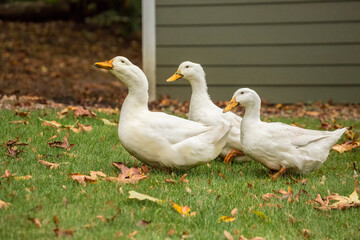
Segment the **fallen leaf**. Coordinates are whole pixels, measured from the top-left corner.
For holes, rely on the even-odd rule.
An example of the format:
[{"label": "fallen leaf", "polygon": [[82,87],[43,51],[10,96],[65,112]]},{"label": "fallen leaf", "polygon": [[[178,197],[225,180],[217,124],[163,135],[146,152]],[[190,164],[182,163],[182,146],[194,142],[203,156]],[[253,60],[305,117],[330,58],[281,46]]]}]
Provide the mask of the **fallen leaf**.
[{"label": "fallen leaf", "polygon": [[143,194],[139,193],[135,191],[129,191],[129,198],[132,199],[145,200],[149,200],[157,203],[160,204],[164,203],[166,201],[162,200]]},{"label": "fallen leaf", "polygon": [[[142,173],[142,170],[143,169],[134,167],[128,168],[124,163],[120,162],[115,162],[112,164],[122,172],[118,175],[117,180],[120,183],[130,183],[134,184],[139,182],[138,181],[142,180],[148,177],[148,176]],[[105,180],[113,181],[114,179],[115,178],[111,177]]]},{"label": "fallen leaf", "polygon": [[188,193],[191,193],[191,189],[187,186],[185,188]]},{"label": "fallen leaf", "polygon": [[183,216],[183,217],[188,216],[190,215],[190,211],[191,211],[189,207],[187,206],[182,206],[181,204],[181,206],[171,201],[170,202],[173,206],[175,210]]},{"label": "fallen leaf", "polygon": [[0,201],[0,209],[3,208],[7,209],[11,204],[7,202],[5,202],[1,200]]},{"label": "fallen leaf", "polygon": [[137,226],[146,228],[152,221],[141,220],[139,221],[135,224]]},{"label": "fallen leaf", "polygon": [[89,110],[84,108],[85,107],[80,106],[78,107],[76,107],[73,109],[75,117],[81,117],[85,116],[92,117],[97,117],[97,115]]},{"label": "fallen leaf", "polygon": [[266,201],[271,199],[272,198],[279,198],[279,196],[273,193],[267,193],[263,195],[262,194],[262,199]]},{"label": "fallen leaf", "polygon": [[231,211],[231,215],[234,216],[236,216],[238,212],[238,210],[239,209],[235,208]]},{"label": "fallen leaf", "polygon": [[187,182],[189,181],[184,178],[188,175],[186,174],[182,174],[184,175],[180,178],[179,182]]},{"label": "fallen leaf", "polygon": [[104,177],[105,179],[106,176],[107,175],[100,171],[90,171],[90,175],[91,177],[96,179],[98,177],[96,176]]},{"label": "fallen leaf", "polygon": [[112,126],[117,126],[117,123],[112,122],[107,119],[103,118],[100,119],[104,122],[105,125]]},{"label": "fallen leaf", "polygon": [[29,221],[33,222],[36,226],[37,228],[41,228],[42,226],[42,225],[39,219],[37,218],[28,218]]},{"label": "fallen leaf", "polygon": [[17,180],[27,180],[32,178],[32,176],[31,175],[28,175],[24,176],[14,176],[14,179]]},{"label": "fallen leaf", "polygon": [[176,229],[172,229],[168,231],[167,234],[169,237],[172,237],[175,232],[176,234]]},{"label": "fallen leaf", "polygon": [[127,237],[131,239],[135,239],[132,237],[135,236],[137,233],[137,231],[134,231],[127,236]]},{"label": "fallen leaf", "polygon": [[164,182],[169,183],[176,183],[175,180],[174,180],[170,178],[171,179],[164,179]]},{"label": "fallen leaf", "polygon": [[27,125],[30,123],[28,121],[24,120],[19,120],[17,121],[12,121],[9,123],[16,124],[23,124]]},{"label": "fallen leaf", "polygon": [[309,239],[310,237],[310,231],[307,229],[303,229],[303,234],[306,239]]},{"label": "fallen leaf", "polygon": [[59,141],[56,141],[48,143],[50,147],[54,147],[63,148],[69,151],[75,144],[69,144],[66,136],[65,135],[64,140],[63,142]]},{"label": "fallen leaf", "polygon": [[15,146],[12,148],[8,147],[4,145],[0,145],[2,146],[9,152],[7,153],[3,153],[6,155],[10,157],[14,158],[23,151],[21,150],[16,150],[16,146]]},{"label": "fallen leaf", "polygon": [[70,129],[71,130],[76,133],[85,132],[83,131],[88,132],[92,131],[92,126],[90,125],[85,125],[78,123],[80,122],[75,122],[77,123],[73,125],[75,126],[71,126]]},{"label": "fallen leaf", "polygon": [[355,148],[360,147],[360,142],[356,141],[349,141],[341,144],[337,144],[332,147],[332,149],[340,153],[342,153],[346,151],[350,151]]},{"label": "fallen leaf", "polygon": [[7,178],[8,180],[9,181],[12,175],[13,176],[16,174],[11,174],[9,170],[7,169],[6,168],[5,173],[0,177],[3,178]]},{"label": "fallen leaf", "polygon": [[[315,200],[316,203],[320,204],[320,207],[314,206],[315,209],[322,210],[324,211],[336,209],[340,210],[344,210],[353,207],[360,207],[360,202],[356,189],[355,189],[353,193],[348,197],[342,196],[336,193],[334,193],[328,196],[323,200],[320,195],[321,194],[318,194]],[[332,202],[330,201],[335,201],[334,203],[330,204]]]},{"label": "fallen leaf", "polygon": [[59,164],[55,163],[48,162],[43,160],[37,159],[37,161],[44,165],[48,167],[50,167],[50,169],[57,169],[59,166]]},{"label": "fallen leaf", "polygon": [[15,108],[15,115],[29,118],[30,112],[18,112]]},{"label": "fallen leaf", "polygon": [[230,234],[232,233],[227,232],[229,231],[224,230],[224,234],[226,239],[230,240],[234,240],[234,237]]},{"label": "fallen leaf", "polygon": [[252,211],[252,213],[256,214],[258,216],[262,219],[264,220],[268,220],[269,223],[270,221],[270,219],[263,213],[259,211],[254,211],[256,210]]},{"label": "fallen leaf", "polygon": [[63,126],[63,125],[55,121],[50,121],[39,118],[39,120],[43,123],[40,125],[45,126],[50,126],[55,128],[59,128]]},{"label": "fallen leaf", "polygon": [[218,173],[220,177],[221,177],[226,180],[227,178],[225,175],[220,172],[220,170],[217,170]]},{"label": "fallen leaf", "polygon": [[230,216],[223,216],[219,218],[218,221],[219,222],[231,222],[235,220],[237,218]]},{"label": "fallen leaf", "polygon": [[71,229],[67,230],[63,229],[55,228],[53,230],[58,237],[64,237],[73,236],[74,231],[73,228],[73,226]]},{"label": "fallen leaf", "polygon": [[89,176],[78,173],[74,173],[72,174],[68,174],[73,180],[78,182],[84,186],[86,186],[86,182],[92,183],[96,183],[97,181],[96,177]]}]

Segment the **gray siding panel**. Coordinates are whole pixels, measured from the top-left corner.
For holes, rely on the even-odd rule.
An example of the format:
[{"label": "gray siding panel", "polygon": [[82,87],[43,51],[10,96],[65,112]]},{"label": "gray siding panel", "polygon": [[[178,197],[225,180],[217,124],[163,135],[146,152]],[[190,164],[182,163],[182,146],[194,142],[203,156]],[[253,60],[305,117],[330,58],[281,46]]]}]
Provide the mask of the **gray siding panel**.
[{"label": "gray siding panel", "polygon": [[355,23],[312,24],[282,25],[268,25],[246,26],[206,26],[184,27],[157,27],[157,44],[159,47],[164,46],[180,46],[225,45],[251,45],[274,44],[297,44],[342,43],[352,43],[356,42],[360,43],[360,31],[354,31],[354,29],[360,29],[360,21]]},{"label": "gray siding panel", "polygon": [[176,65],[186,60],[198,62],[204,65],[286,65],[303,65],[350,64],[360,64],[360,44],[354,45],[337,45],[305,46],[276,46],[272,47],[266,46],[242,47],[237,46],[233,47],[191,47],[181,48],[173,47],[157,49],[157,65]]},{"label": "gray siding panel", "polygon": [[[258,92],[262,99],[271,103],[294,103],[298,101],[308,102],[309,101],[325,101],[332,100],[338,103],[359,102],[359,98],[360,86],[353,87],[339,86],[299,86],[295,87],[289,86],[261,86],[237,84],[239,85],[223,86],[209,86],[209,94],[213,100],[230,100],[237,89],[244,87],[249,87]],[[158,86],[158,95],[164,95],[168,94],[171,96],[184,100],[189,100],[191,93],[190,85],[187,86],[182,86],[170,87]]]},{"label": "gray siding panel", "polygon": [[188,60],[200,63],[206,71],[209,91],[214,100],[228,100],[239,87],[252,87],[266,100],[273,103],[280,102],[288,103],[297,101],[320,100],[325,101],[332,99],[336,102],[360,102],[360,1],[280,0],[157,0],[156,16],[157,20],[157,83],[158,93],[163,95],[167,93],[174,97],[184,101],[190,97],[191,87],[185,79],[170,83],[164,81],[174,73],[181,62]]},{"label": "gray siding panel", "polygon": [[179,25],[230,24],[237,24],[272,23],[295,22],[306,22],[349,21],[360,20],[360,2],[345,1],[347,2],[329,2],[325,4],[318,2],[305,2],[297,4],[255,5],[201,6],[191,6],[165,7],[158,7],[156,21],[157,25]]},{"label": "gray siding panel", "polygon": [[[316,67],[310,66],[306,67],[302,66],[282,67],[209,67],[203,66],[207,76],[207,81],[209,86],[238,84],[247,85],[287,85],[291,86],[306,85],[333,85],[356,86],[360,86],[360,67],[354,66],[322,67],[324,66]],[[179,66],[175,65],[174,66],[164,67],[159,67],[157,73],[157,84],[165,87],[173,84],[180,85],[188,85],[188,81],[184,79],[178,80],[174,82],[168,83],[165,80],[173,74]]]}]

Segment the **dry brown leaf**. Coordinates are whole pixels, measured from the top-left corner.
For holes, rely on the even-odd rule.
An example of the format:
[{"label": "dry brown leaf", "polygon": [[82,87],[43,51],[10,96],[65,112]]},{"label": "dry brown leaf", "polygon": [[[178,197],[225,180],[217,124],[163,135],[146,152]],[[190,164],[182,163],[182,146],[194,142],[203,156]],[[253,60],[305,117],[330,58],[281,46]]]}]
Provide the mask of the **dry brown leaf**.
[{"label": "dry brown leaf", "polygon": [[86,182],[91,183],[96,183],[97,181],[96,177],[93,177],[85,175],[78,173],[74,173],[72,174],[68,174],[73,180],[78,182],[84,186],[86,186]]},{"label": "dry brown leaf", "polygon": [[15,108],[15,115],[29,118],[31,117],[29,116],[30,114],[30,112],[18,112]]},{"label": "dry brown leaf", "polygon": [[11,176],[17,175],[15,174],[11,174],[9,170],[7,169],[6,168],[5,173],[0,177],[3,178],[8,178],[6,179],[10,180]]},{"label": "dry brown leaf", "polygon": [[[138,181],[142,180],[148,177],[148,176],[143,173],[142,174],[142,170],[143,169],[134,167],[128,168],[124,163],[120,162],[115,162],[112,164],[122,172],[118,175],[117,180],[120,183],[130,183],[134,184],[139,182]],[[106,179],[112,181],[114,179]]]},{"label": "dry brown leaf", "polygon": [[231,233],[225,230],[224,229],[224,234],[226,239],[230,240],[234,240],[234,238],[231,234]]},{"label": "dry brown leaf", "polygon": [[239,209],[236,208],[232,209],[231,214],[232,216],[236,216],[238,212],[238,210]]},{"label": "dry brown leaf", "polygon": [[139,221],[135,224],[137,226],[146,228],[152,221],[141,220]]},{"label": "dry brown leaf", "polygon": [[19,120],[17,121],[12,121],[9,123],[16,124],[23,124],[27,125],[30,123],[28,121],[24,120]]},{"label": "dry brown leaf", "polygon": [[9,152],[7,153],[3,153],[6,155],[10,157],[14,158],[23,151],[21,150],[17,150],[17,147],[15,146],[11,148],[4,145],[0,145],[2,146]]},{"label": "dry brown leaf", "polygon": [[174,180],[170,178],[171,179],[164,179],[164,182],[169,183],[174,183],[172,184],[176,183],[175,180]]},{"label": "dry brown leaf", "polygon": [[279,198],[279,196],[273,193],[267,193],[263,195],[262,194],[262,199],[266,201],[271,199],[272,198]]},{"label": "dry brown leaf", "polygon": [[40,121],[42,121],[42,124],[40,125],[45,126],[50,126],[55,128],[59,128],[64,126],[63,125],[55,121],[50,121],[39,118]]},{"label": "dry brown leaf", "polygon": [[50,167],[50,169],[57,169],[59,166],[59,164],[55,163],[48,162],[43,160],[37,159],[37,161],[44,165],[48,167]]},{"label": "dry brown leaf", "polygon": [[332,149],[340,153],[342,153],[346,151],[350,151],[355,148],[360,147],[360,142],[356,141],[355,142],[353,141],[349,141],[341,144],[337,144],[332,147]]},{"label": "dry brown leaf", "polygon": [[188,175],[186,174],[182,174],[184,175],[180,178],[179,182],[187,182],[190,181],[185,179],[185,177]]},{"label": "dry brown leaf", "polygon": [[50,147],[54,147],[63,148],[69,151],[75,144],[69,144],[66,136],[65,135],[64,140],[63,142],[59,141],[56,141],[48,143]]},{"label": "dry brown leaf", "polygon": [[220,177],[221,177],[226,180],[227,178],[224,174],[219,171],[221,170],[217,170],[218,173]]},{"label": "dry brown leaf", "polygon": [[37,228],[41,228],[42,226],[42,225],[39,219],[37,218],[28,218],[28,220],[35,224]]},{"label": "dry brown leaf", "polygon": [[85,107],[79,106],[72,109],[74,112],[75,117],[81,117],[85,116],[92,117],[97,117],[97,115],[89,110],[84,108]]},{"label": "dry brown leaf", "polygon": [[[92,131],[92,126],[90,125],[86,125],[80,124],[78,121],[75,125],[70,127],[70,131],[71,130],[76,133],[85,132],[83,131],[87,132]],[[76,126],[77,124],[77,128]]]},{"label": "dry brown leaf", "polygon": [[186,191],[189,193],[191,193],[192,192],[190,188],[187,186],[185,186]]},{"label": "dry brown leaf", "polygon": [[9,202],[5,202],[1,200],[0,201],[0,209],[3,208],[7,209],[11,204]]},{"label": "dry brown leaf", "polygon": [[176,229],[172,229],[168,231],[167,234],[169,237],[172,237],[175,232],[176,234]]},{"label": "dry brown leaf", "polygon": [[107,175],[100,171],[90,171],[90,175],[91,177],[96,179],[98,177],[96,176],[104,177],[105,179],[106,176]]},{"label": "dry brown leaf", "polygon": [[131,239],[135,239],[133,238],[137,233],[137,231],[132,231],[134,232],[130,233],[127,237]]},{"label": "dry brown leaf", "polygon": [[58,237],[64,237],[73,236],[74,231],[72,226],[71,230],[70,228],[69,230],[61,229],[57,227],[53,229],[53,230]]},{"label": "dry brown leaf", "polygon": [[[360,207],[360,201],[356,189],[355,189],[353,193],[348,197],[342,196],[336,193],[334,193],[328,196],[323,199],[321,197],[319,193],[314,201],[319,204],[321,205],[319,207],[315,206],[313,207],[316,209],[324,211],[336,209],[340,210],[344,210],[353,207]],[[330,201],[335,201],[334,203],[330,204],[332,202]]]}]

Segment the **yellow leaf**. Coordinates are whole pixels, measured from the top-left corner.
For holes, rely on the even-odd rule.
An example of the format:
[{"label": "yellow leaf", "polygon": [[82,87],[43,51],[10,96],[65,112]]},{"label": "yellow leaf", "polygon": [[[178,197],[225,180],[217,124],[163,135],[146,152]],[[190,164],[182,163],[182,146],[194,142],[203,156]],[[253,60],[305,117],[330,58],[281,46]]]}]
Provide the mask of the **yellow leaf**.
[{"label": "yellow leaf", "polygon": [[223,216],[217,220],[219,221],[217,222],[231,222],[235,220],[235,217],[229,216]]},{"label": "yellow leaf", "polygon": [[14,176],[14,179],[17,180],[27,180],[32,178],[32,176],[31,175],[28,175],[24,176]]},{"label": "yellow leaf", "polygon": [[129,191],[129,198],[132,199],[145,200],[149,200],[160,204],[164,202],[164,201],[147,195],[139,193],[135,191]]},{"label": "yellow leaf", "polygon": [[190,211],[191,211],[189,207],[187,206],[179,206],[178,204],[174,203],[171,201],[170,202],[173,206],[175,210],[181,214],[183,216],[189,216]]},{"label": "yellow leaf", "polygon": [[117,126],[117,124],[108,120],[109,119],[102,118],[101,119],[104,123],[106,125],[113,126]]}]

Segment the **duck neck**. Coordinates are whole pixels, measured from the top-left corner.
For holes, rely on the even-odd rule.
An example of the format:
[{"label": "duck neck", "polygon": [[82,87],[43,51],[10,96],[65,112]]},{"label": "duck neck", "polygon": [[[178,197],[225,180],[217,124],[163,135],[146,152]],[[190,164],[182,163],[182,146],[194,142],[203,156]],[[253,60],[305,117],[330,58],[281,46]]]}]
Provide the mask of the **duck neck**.
[{"label": "duck neck", "polygon": [[134,77],[134,81],[130,81],[126,83],[126,84],[128,88],[128,94],[124,102],[123,103],[121,111],[122,114],[135,114],[140,111],[148,111],[148,102],[149,98],[148,91],[148,83],[145,75],[143,74],[136,74]]},{"label": "duck neck", "polygon": [[192,94],[191,96],[190,109],[192,104],[193,106],[198,105],[201,103],[201,105],[212,106],[215,104],[212,102],[208,93],[208,90],[205,78],[205,76],[197,76],[197,79],[191,80],[191,78],[189,82],[190,82],[192,89]]},{"label": "duck neck", "polygon": [[245,113],[243,119],[242,125],[247,125],[247,123],[251,123],[252,124],[255,122],[260,122],[260,114],[261,102],[259,101],[255,101],[257,102],[252,102],[245,105]]}]

